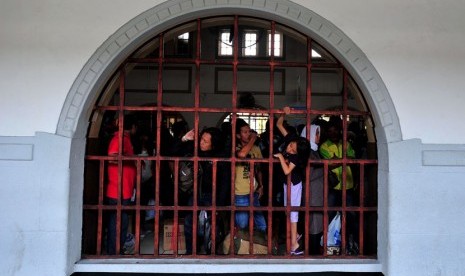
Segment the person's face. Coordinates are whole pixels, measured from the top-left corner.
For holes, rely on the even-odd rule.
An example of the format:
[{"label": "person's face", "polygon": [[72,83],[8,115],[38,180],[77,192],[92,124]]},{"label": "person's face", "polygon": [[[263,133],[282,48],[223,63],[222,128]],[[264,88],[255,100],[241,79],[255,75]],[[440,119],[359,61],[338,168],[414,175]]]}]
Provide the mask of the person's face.
[{"label": "person's face", "polygon": [[319,144],[320,140],[320,131],[318,128],[315,133],[315,138],[314,140],[315,144]]},{"label": "person's face", "polygon": [[249,142],[250,136],[251,134],[250,127],[248,125],[241,127],[241,128],[239,133],[237,133],[237,137],[240,141],[241,143],[245,144]]},{"label": "person's face", "polygon": [[328,134],[327,132],[328,138],[328,139],[334,143],[338,142],[339,140],[339,131],[337,127],[333,126],[332,126],[328,128]]},{"label": "person's face", "polygon": [[294,141],[289,143],[286,149],[286,152],[290,154],[296,154],[297,152],[297,143]]},{"label": "person's face", "polygon": [[137,132],[137,126],[136,125],[132,125],[131,130],[130,128],[130,133],[131,135],[135,135]]},{"label": "person's face", "polygon": [[211,134],[204,132],[206,133],[203,133],[200,139],[200,150],[203,151],[207,151],[212,150],[211,135]]}]

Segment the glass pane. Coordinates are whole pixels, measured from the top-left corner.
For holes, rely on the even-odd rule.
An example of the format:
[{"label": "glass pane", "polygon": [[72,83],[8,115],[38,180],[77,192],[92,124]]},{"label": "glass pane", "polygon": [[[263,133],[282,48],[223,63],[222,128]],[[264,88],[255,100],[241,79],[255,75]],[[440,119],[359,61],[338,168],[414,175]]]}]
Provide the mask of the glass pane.
[{"label": "glass pane", "polygon": [[268,59],[269,55],[267,54],[268,48],[268,34],[271,29],[270,21],[263,20],[255,18],[245,17],[240,17],[238,22],[239,26],[239,32],[238,36],[239,42],[239,49],[238,51],[239,57],[242,61],[242,59],[247,60],[251,58]]},{"label": "glass pane", "polygon": [[233,44],[232,35],[234,23],[234,17],[213,17],[215,18],[204,19],[201,23],[202,49],[201,54],[201,58],[205,60],[213,60],[217,57],[220,57],[222,59],[231,59],[233,52],[232,46]]}]

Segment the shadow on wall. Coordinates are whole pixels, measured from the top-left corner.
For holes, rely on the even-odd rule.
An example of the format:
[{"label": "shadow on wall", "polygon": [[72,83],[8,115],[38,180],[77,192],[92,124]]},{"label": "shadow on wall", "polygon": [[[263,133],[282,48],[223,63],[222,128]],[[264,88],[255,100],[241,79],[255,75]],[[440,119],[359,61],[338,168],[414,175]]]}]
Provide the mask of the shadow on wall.
[{"label": "shadow on wall", "polygon": [[[275,276],[273,275],[286,276],[297,275],[304,276],[302,275],[309,276],[368,276],[384,276],[382,273],[378,272],[377,273],[373,272],[362,273],[362,272],[357,273],[355,272],[314,272],[312,273],[251,273],[246,275],[257,276]],[[164,276],[178,276],[181,274],[162,274],[154,273],[156,274],[134,273],[75,273],[70,276],[159,276],[157,275]],[[231,274],[226,274],[229,276],[243,276],[246,274],[233,273]],[[210,276],[219,276],[225,274],[207,274]],[[200,275],[198,274],[182,274],[185,275]]]}]

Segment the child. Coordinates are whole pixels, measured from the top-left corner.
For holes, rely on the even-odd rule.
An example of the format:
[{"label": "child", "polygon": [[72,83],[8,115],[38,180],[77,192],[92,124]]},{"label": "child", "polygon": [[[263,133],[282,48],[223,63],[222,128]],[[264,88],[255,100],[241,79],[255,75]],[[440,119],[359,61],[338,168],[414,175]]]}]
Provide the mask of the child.
[{"label": "child", "polygon": [[[287,143],[284,154],[278,153],[273,155],[278,158],[285,175],[291,175],[291,206],[296,206],[300,207],[302,194],[302,186],[303,172],[306,166],[310,151],[308,140],[302,137],[299,137],[295,134],[290,134],[283,125],[285,115],[290,114],[290,107],[284,107],[283,112],[284,112],[277,121],[277,127],[285,138],[285,142]],[[290,255],[302,255],[303,251],[300,247],[298,242],[299,238],[297,233],[298,211],[292,211],[290,215],[291,227],[291,248]],[[287,206],[287,180],[284,184],[284,206]]]}]

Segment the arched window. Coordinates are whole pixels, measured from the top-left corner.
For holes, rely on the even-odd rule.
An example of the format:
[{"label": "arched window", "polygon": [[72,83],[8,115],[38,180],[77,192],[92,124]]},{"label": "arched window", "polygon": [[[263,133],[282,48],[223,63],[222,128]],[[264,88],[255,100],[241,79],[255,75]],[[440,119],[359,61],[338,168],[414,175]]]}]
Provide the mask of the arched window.
[{"label": "arched window", "polygon": [[[93,111],[87,141],[85,170],[82,253],[84,258],[99,258],[114,254],[119,257],[150,258],[240,258],[312,258],[377,258],[377,159],[376,139],[370,112],[356,83],[336,58],[309,37],[275,21],[237,15],[201,18],[162,32],[148,41],[126,59],[105,86]],[[300,206],[284,206],[285,195],[291,191],[293,178],[285,176],[279,160],[274,154],[285,151],[287,145],[279,128],[275,127],[286,106],[291,108],[283,124],[287,132],[311,139],[311,124],[320,126],[321,139],[313,157],[305,160],[300,175],[302,186]],[[239,133],[242,129],[240,119],[245,119],[252,132],[257,132],[254,149],[260,152],[242,156],[236,152],[248,143]],[[254,202],[254,192],[260,193],[259,204],[248,206],[241,201]],[[332,221],[338,217],[341,226],[334,231]],[[291,213],[298,213],[298,223],[289,219]],[[245,177],[248,187],[238,183],[240,177]]]}]

